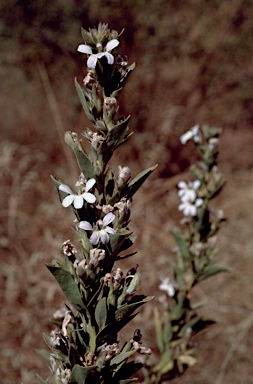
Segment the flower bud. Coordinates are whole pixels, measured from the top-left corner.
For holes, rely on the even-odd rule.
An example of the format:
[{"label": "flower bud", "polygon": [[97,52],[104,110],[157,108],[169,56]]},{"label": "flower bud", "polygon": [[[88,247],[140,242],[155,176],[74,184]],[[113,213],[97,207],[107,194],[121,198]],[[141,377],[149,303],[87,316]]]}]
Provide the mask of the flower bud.
[{"label": "flower bud", "polygon": [[119,166],[118,169],[119,170],[118,177],[118,184],[120,187],[126,184],[129,179],[130,179],[131,175],[131,171],[129,167],[123,167]]},{"label": "flower bud", "polygon": [[[141,276],[139,272],[136,272],[131,281],[127,289],[126,290],[126,294],[131,294],[135,292],[137,290],[141,283]],[[126,277],[128,278],[132,276],[130,275],[128,276]]]},{"label": "flower bud", "polygon": [[114,116],[114,115],[117,111],[118,107],[116,98],[112,97],[106,97],[104,100],[104,108],[108,115]]},{"label": "flower bud", "polygon": [[102,260],[105,258],[105,250],[95,248],[90,251],[90,264],[96,266],[100,263],[98,262]]}]

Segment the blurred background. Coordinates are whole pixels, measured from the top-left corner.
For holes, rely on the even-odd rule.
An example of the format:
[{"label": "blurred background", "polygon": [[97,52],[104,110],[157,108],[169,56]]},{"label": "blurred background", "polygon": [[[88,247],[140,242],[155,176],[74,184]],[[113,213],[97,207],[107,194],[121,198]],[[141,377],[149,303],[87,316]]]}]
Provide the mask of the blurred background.
[{"label": "blurred background", "polygon": [[[44,378],[48,377],[48,368],[34,350],[44,347],[42,335],[55,327],[50,320],[53,312],[63,305],[64,299],[56,283],[44,265],[61,255],[61,244],[69,238],[73,241],[71,212],[62,207],[50,178],[51,174],[72,186],[78,175],[73,155],[63,142],[64,131],[71,130],[81,133],[89,124],[81,108],[74,86],[75,75],[81,82],[86,70],[86,59],[75,50],[82,41],[80,29],[96,27],[100,21],[108,23],[111,29],[124,30],[120,46],[121,53],[128,55],[129,63],[136,62],[137,67],[131,76],[120,100],[122,114],[132,114],[130,127],[134,134],[128,144],[115,155],[112,166],[116,171],[118,165],[130,167],[133,175],[158,162],[158,169],[137,194],[132,205],[132,220],[130,227],[139,238],[134,248],[139,253],[121,266],[124,271],[138,263],[143,277],[142,293],[160,295],[157,288],[161,278],[170,274],[169,262],[174,244],[169,231],[181,220],[175,186],[180,179],[187,179],[187,168],[196,158],[191,143],[184,147],[179,144],[179,136],[195,124],[206,124],[222,128],[220,167],[227,182],[225,190],[213,205],[223,209],[228,220],[220,234],[218,263],[230,267],[230,272],[210,279],[195,290],[195,299],[206,303],[202,313],[218,322],[196,339],[198,364],[173,383],[218,384],[253,383],[252,351],[253,347],[253,238],[252,234],[253,180],[252,176],[253,158],[253,0],[124,0],[65,0],[0,0],[0,202],[0,245],[1,249],[0,334],[1,347],[0,370],[3,384],[36,383],[36,371]],[[147,304],[128,331],[131,336],[135,328],[141,328],[146,346],[154,347],[151,306]]]}]

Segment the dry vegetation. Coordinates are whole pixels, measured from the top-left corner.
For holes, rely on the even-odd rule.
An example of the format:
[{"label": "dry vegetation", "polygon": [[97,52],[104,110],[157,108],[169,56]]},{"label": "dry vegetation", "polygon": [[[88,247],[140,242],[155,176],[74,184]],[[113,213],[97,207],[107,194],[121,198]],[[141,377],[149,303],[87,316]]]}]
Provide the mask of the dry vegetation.
[{"label": "dry vegetation", "polygon": [[[87,1],[85,5],[73,0],[66,7],[54,0],[42,13],[44,2],[12,1],[1,2],[1,53],[0,73],[1,85],[0,116],[0,181],[1,203],[0,209],[1,285],[0,295],[1,305],[0,333],[1,345],[0,371],[2,384],[35,383],[35,371],[45,376],[46,364],[35,354],[35,349],[44,347],[42,333],[51,330],[50,318],[53,312],[63,304],[63,297],[57,285],[45,267],[45,263],[60,255],[61,243],[72,236],[72,214],[62,207],[49,176],[52,174],[70,184],[77,176],[72,155],[62,142],[64,131],[69,129],[81,132],[88,124],[80,108],[73,84],[74,75],[82,79],[84,63],[75,49],[80,40],[80,26],[91,27],[99,21],[108,22],[113,29],[127,28],[122,40],[123,51],[128,53],[130,62],[137,61],[137,67],[122,98],[122,111],[132,115],[131,129],[135,132],[124,150],[116,155],[112,165],[116,168],[118,164],[130,166],[133,174],[158,162],[159,169],[137,194],[133,204],[131,229],[139,236],[135,248],[139,252],[133,259],[126,262],[124,268],[138,263],[143,277],[143,291],[148,294],[157,293],[158,280],[169,271],[168,258],[173,257],[170,230],[180,219],[175,187],[194,157],[191,146],[180,148],[178,139],[181,133],[196,123],[206,123],[224,128],[221,146],[221,168],[227,181],[227,186],[216,204],[223,209],[228,220],[220,234],[218,262],[229,267],[230,272],[210,279],[195,292],[196,297],[206,303],[204,311],[218,322],[198,338],[198,365],[176,380],[174,384],[224,384],[253,383],[253,366],[251,360],[253,345],[253,221],[251,212],[253,204],[253,139],[252,130],[253,114],[252,101],[253,5],[251,1],[213,1],[209,3],[201,0],[175,1],[152,0],[146,5],[145,1],[127,1],[123,7],[119,1],[111,1],[103,8],[99,1]],[[142,313],[136,318],[134,326],[141,328],[148,344],[153,347],[151,306],[147,304]]]}]

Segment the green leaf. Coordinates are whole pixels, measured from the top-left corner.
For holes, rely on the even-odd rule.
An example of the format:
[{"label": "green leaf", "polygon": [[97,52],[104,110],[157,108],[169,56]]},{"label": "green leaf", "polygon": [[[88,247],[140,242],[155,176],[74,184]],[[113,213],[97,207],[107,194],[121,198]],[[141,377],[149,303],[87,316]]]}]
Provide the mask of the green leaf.
[{"label": "green leaf", "polygon": [[179,320],[183,318],[185,318],[186,314],[189,309],[189,300],[186,298],[184,293],[180,292],[179,292],[177,296],[177,302],[174,306],[172,311],[173,319],[174,320]]},{"label": "green leaf", "polygon": [[194,316],[192,319],[183,326],[179,333],[179,337],[183,337],[185,333],[188,330],[186,329],[191,329],[199,322],[203,320],[198,316]]},{"label": "green leaf", "polygon": [[126,196],[129,198],[133,196],[138,190],[147,178],[157,167],[157,165],[154,166],[149,168],[139,173],[122,191],[121,198],[125,196]]},{"label": "green leaf", "polygon": [[107,318],[107,308],[106,297],[103,297],[98,303],[95,309],[95,318],[100,330],[102,330],[105,326]]},{"label": "green leaf", "polygon": [[134,302],[126,304],[124,304],[118,308],[115,314],[116,319],[118,319],[124,316],[131,314],[140,306],[147,302],[152,300],[154,298],[153,296],[137,295],[133,297]]},{"label": "green leaf", "polygon": [[64,137],[67,144],[74,152],[80,168],[81,170],[84,174],[87,180],[88,180],[94,177],[94,173],[92,165],[88,157],[83,150],[79,140],[74,138],[71,132],[67,131]]},{"label": "green leaf", "polygon": [[56,179],[51,175],[51,178],[53,182],[57,188],[57,190],[60,184],[61,186],[62,182],[61,182]]},{"label": "green leaf", "polygon": [[228,272],[229,270],[228,268],[220,266],[214,266],[209,268],[208,268],[203,271],[197,278],[197,279],[199,282],[208,278],[212,276],[221,272]]},{"label": "green leaf", "polygon": [[117,365],[119,364],[135,353],[134,349],[133,351],[123,352],[117,355],[112,359],[111,359],[110,363],[111,367],[113,365]]},{"label": "green leaf", "polygon": [[92,46],[95,45],[96,45],[96,44],[93,39],[90,33],[86,31],[86,30],[82,28],[81,31],[82,36],[84,40],[85,44],[92,45]]},{"label": "green leaf", "polygon": [[77,78],[75,78],[75,84],[78,95],[82,105],[85,113],[87,117],[90,121],[94,123],[95,121],[94,117],[93,116],[89,110],[89,108],[87,102],[87,101],[83,92],[83,90],[79,84],[77,80]]},{"label": "green leaf", "polygon": [[119,331],[137,315],[137,313],[136,313],[132,315],[125,316],[122,318],[118,318],[118,320],[106,325],[106,326],[102,331],[98,333],[96,343],[97,346],[102,344],[103,343],[108,341],[108,342],[112,339],[114,339]]},{"label": "green leaf", "polygon": [[154,322],[156,337],[157,346],[158,346],[160,352],[162,352],[164,348],[163,343],[163,337],[162,328],[161,319],[157,308],[155,306],[154,311]]},{"label": "green leaf", "polygon": [[191,259],[191,255],[188,249],[188,247],[179,229],[177,228],[172,231],[172,234],[179,248],[184,260],[187,261],[188,261]]},{"label": "green leaf", "polygon": [[[84,384],[85,384],[86,380],[91,374],[95,372],[97,367],[95,365],[87,367],[84,367],[76,364],[73,368],[71,374],[71,383]],[[95,381],[94,382],[95,384]]]},{"label": "green leaf", "polygon": [[42,379],[37,373],[36,375],[40,383],[41,384],[47,384],[47,382]]},{"label": "green leaf", "polygon": [[[121,246],[122,246],[126,237],[126,235],[124,234],[111,234],[110,237],[110,241],[111,253],[117,253],[121,250]],[[112,255],[109,256],[112,257]]]},{"label": "green leaf", "polygon": [[128,124],[131,116],[128,116],[127,118],[116,125],[113,128],[110,133],[109,138],[108,147],[111,147],[115,145],[122,136],[124,137],[125,136],[125,132],[127,129]]},{"label": "green leaf", "polygon": [[157,364],[154,368],[154,372],[160,372],[158,373],[162,375],[166,373],[167,373],[173,369],[174,365],[172,357],[172,353],[171,349],[167,349],[163,354],[160,360],[159,364]]},{"label": "green leaf", "polygon": [[44,349],[35,349],[36,353],[40,355],[47,364],[50,365],[50,359],[49,361],[50,353],[48,350]]},{"label": "green leaf", "polygon": [[52,349],[51,339],[50,336],[45,333],[43,333],[43,339],[46,345],[51,349]]},{"label": "green leaf", "polygon": [[86,308],[84,304],[80,293],[78,287],[73,278],[71,274],[67,271],[60,267],[50,264],[51,265],[46,265],[49,270],[53,275],[60,286],[63,292],[70,303],[74,308],[78,311],[82,310]]}]

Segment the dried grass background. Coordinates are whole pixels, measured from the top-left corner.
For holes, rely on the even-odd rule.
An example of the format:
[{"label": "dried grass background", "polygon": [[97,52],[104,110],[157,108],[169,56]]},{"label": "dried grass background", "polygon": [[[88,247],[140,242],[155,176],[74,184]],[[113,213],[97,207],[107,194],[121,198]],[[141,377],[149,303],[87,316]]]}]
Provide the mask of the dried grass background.
[{"label": "dried grass background", "polygon": [[[210,279],[194,291],[196,299],[205,301],[204,313],[218,322],[198,337],[198,364],[173,383],[224,384],[253,383],[253,367],[251,359],[253,344],[253,217],[252,213],[253,201],[253,137],[252,133],[253,111],[253,68],[252,64],[253,42],[253,1],[152,0],[147,3],[143,0],[121,2],[117,1],[69,1],[62,5],[60,1],[1,0],[0,5],[0,87],[1,91],[0,108],[0,205],[1,287],[0,296],[1,384],[36,383],[35,372],[47,377],[47,368],[34,350],[44,347],[42,333],[52,330],[50,319],[53,312],[63,305],[63,295],[44,265],[53,258],[60,257],[61,244],[70,237],[73,241],[71,212],[62,207],[50,178],[50,173],[71,185],[78,175],[72,154],[62,141],[65,130],[72,130],[81,133],[88,124],[82,111],[73,84],[75,75],[81,80],[85,72],[84,58],[74,50],[81,41],[79,28],[96,26],[99,21],[108,22],[113,29],[126,29],[122,39],[122,53],[128,53],[130,63],[136,60],[137,68],[131,76],[121,100],[121,113],[132,115],[131,128],[134,134],[128,144],[115,155],[112,165],[116,170],[118,164],[129,166],[134,174],[159,162],[159,168],[137,194],[133,202],[131,228],[138,238],[135,248],[139,253],[123,264],[124,271],[138,263],[143,277],[142,292],[159,295],[157,288],[160,278],[169,273],[168,259],[174,255],[171,251],[174,245],[170,232],[174,224],[178,224],[181,217],[177,209],[178,202],[175,187],[178,181],[187,177],[188,165],[196,158],[190,144],[182,148],[179,144],[179,136],[193,125],[205,123],[223,128],[221,144],[221,168],[227,181],[224,192],[214,204],[223,209],[228,220],[220,234],[218,262],[229,267],[230,272]],[[152,305],[147,304],[127,333],[132,333],[135,328],[141,328],[145,343],[154,346],[152,324]]]}]

